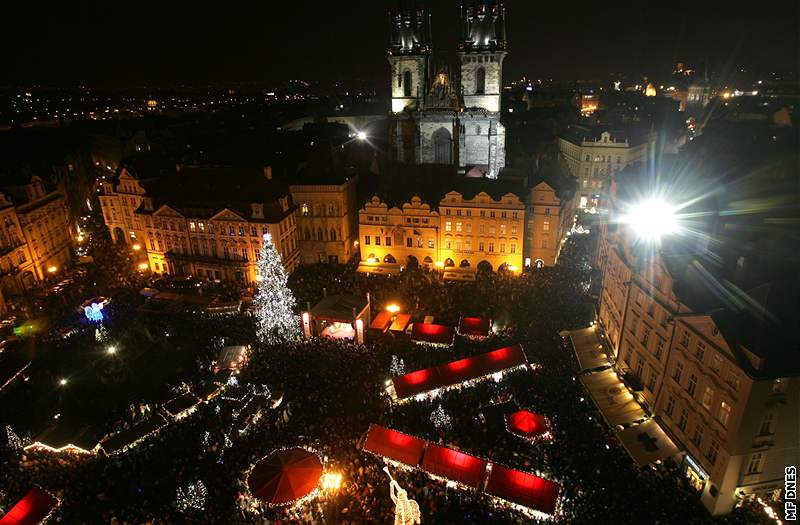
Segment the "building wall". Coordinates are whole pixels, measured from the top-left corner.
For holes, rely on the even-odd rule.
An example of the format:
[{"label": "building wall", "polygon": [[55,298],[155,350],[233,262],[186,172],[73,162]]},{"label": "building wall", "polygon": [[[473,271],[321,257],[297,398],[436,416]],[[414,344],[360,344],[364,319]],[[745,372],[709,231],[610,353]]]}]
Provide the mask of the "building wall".
[{"label": "building wall", "polygon": [[[464,100],[464,107],[469,108],[482,108],[492,112],[500,112],[500,95],[502,88],[502,65],[506,52],[481,52],[459,53],[461,64],[461,77],[460,82]],[[480,68],[485,72],[484,92],[478,92],[477,73]]]},{"label": "building wall", "polygon": [[291,185],[290,191],[298,207],[296,213],[301,263],[308,264],[319,262],[333,262],[344,263],[350,260],[356,250],[357,223],[356,218],[356,178],[339,185]]},{"label": "building wall", "polygon": [[556,194],[555,190],[546,183],[542,182],[532,188],[526,204],[526,228],[524,248],[524,266],[551,266],[555,265],[562,246],[562,242],[571,226],[573,213],[571,203],[562,203]]},{"label": "building wall", "polygon": [[490,178],[496,178],[500,171],[505,165],[505,129],[496,116],[482,111],[466,111],[459,116],[461,142],[459,150],[459,167],[466,168],[476,165],[489,165],[489,171],[486,175]]},{"label": "building wall", "polygon": [[414,257],[420,265],[433,266],[439,259],[440,252],[438,235],[439,225],[439,214],[435,211],[431,211],[430,206],[415,196],[401,208],[390,208],[377,197],[373,197],[359,212],[359,236],[361,259],[365,262],[380,264],[394,264],[407,265],[410,257]]},{"label": "building wall", "polygon": [[120,172],[119,183],[115,185],[110,182],[103,182],[103,192],[99,197],[105,223],[114,242],[125,242],[130,245],[137,240],[137,231],[142,232],[141,225],[135,224],[134,211],[140,206],[145,195],[145,191],[137,179],[124,168]]},{"label": "building wall", "polygon": [[[392,112],[399,113],[407,108],[412,109],[418,107],[420,98],[424,96],[425,69],[428,59],[424,56],[401,56],[389,56],[390,72],[390,87],[392,95]],[[407,71],[411,73],[411,97],[406,97],[404,93],[404,73]]]}]

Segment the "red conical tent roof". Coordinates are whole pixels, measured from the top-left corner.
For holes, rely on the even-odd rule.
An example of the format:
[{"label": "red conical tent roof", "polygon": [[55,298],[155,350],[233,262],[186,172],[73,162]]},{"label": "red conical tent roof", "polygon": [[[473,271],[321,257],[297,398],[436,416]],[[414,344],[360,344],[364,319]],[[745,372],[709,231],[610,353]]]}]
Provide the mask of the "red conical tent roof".
[{"label": "red conical tent roof", "polygon": [[513,433],[528,438],[535,438],[544,434],[550,430],[546,420],[543,416],[525,410],[521,410],[510,414],[506,415],[507,428]]},{"label": "red conical tent roof", "polygon": [[321,477],[323,468],[319,458],[316,454],[300,448],[294,448],[274,452],[259,461],[252,469],[247,479],[248,486],[254,497],[273,505],[282,505],[290,503],[305,496],[314,490],[317,486]]}]

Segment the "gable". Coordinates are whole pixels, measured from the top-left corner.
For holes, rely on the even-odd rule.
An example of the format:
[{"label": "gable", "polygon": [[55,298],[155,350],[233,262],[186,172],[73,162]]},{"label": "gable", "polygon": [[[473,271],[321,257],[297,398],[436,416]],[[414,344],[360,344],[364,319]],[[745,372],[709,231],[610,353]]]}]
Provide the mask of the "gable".
[{"label": "gable", "polygon": [[237,221],[246,222],[244,218],[239,214],[229,209],[226,208],[212,216],[210,220],[219,221]]},{"label": "gable", "polygon": [[688,316],[681,319],[681,321],[693,329],[697,333],[701,334],[703,338],[709,341],[724,354],[735,360],[735,356],[728,343],[712,318],[707,315],[699,315],[697,316]]},{"label": "gable", "polygon": [[154,217],[164,217],[183,218],[184,216],[179,212],[173,208],[168,205],[163,205],[157,209],[153,214]]}]

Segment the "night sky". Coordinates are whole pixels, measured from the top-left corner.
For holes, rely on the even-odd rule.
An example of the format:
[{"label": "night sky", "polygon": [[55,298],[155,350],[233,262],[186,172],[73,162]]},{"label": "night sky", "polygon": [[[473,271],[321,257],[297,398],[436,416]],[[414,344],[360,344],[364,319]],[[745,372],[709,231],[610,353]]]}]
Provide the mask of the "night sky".
[{"label": "night sky", "polygon": [[[388,68],[385,56],[389,0],[353,1],[258,1],[182,2],[178,1],[94,2],[65,0],[48,7],[38,2],[13,2],[13,7],[4,5],[0,33],[3,83],[89,84],[97,87],[173,83],[280,82],[294,77],[325,82],[352,78],[373,79],[380,89]],[[661,75],[678,59],[697,66],[707,58],[719,70],[739,65],[786,69],[798,67],[798,2],[790,1],[731,2],[697,6],[689,2],[574,2],[531,0],[507,0],[510,52],[505,71],[506,77],[605,78],[611,73]],[[435,0],[433,10],[434,33],[438,52],[455,49],[458,26],[458,1]]]}]

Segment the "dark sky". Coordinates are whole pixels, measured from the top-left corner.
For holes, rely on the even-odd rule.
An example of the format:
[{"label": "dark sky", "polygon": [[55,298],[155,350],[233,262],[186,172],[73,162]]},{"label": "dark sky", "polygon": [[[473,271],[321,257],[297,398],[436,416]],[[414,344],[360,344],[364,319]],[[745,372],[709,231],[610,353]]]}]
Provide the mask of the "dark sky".
[{"label": "dark sky", "polygon": [[[48,4],[31,0],[3,6],[0,24],[0,53],[2,68],[1,82],[85,83],[97,86],[250,81],[280,81],[293,78],[327,81],[338,79],[374,78],[381,87],[388,68],[385,58],[388,0],[350,1],[259,0],[244,2],[229,0],[213,2],[154,1],[61,1]],[[507,0],[510,51],[505,70],[506,79],[527,74],[534,77],[589,78],[615,72],[658,75],[678,58],[694,65],[708,57],[717,68],[729,64],[798,69],[798,1],[702,2],[650,2],[645,0],[602,2]],[[458,1],[434,0],[432,12],[437,51],[455,49],[458,24]]]}]

